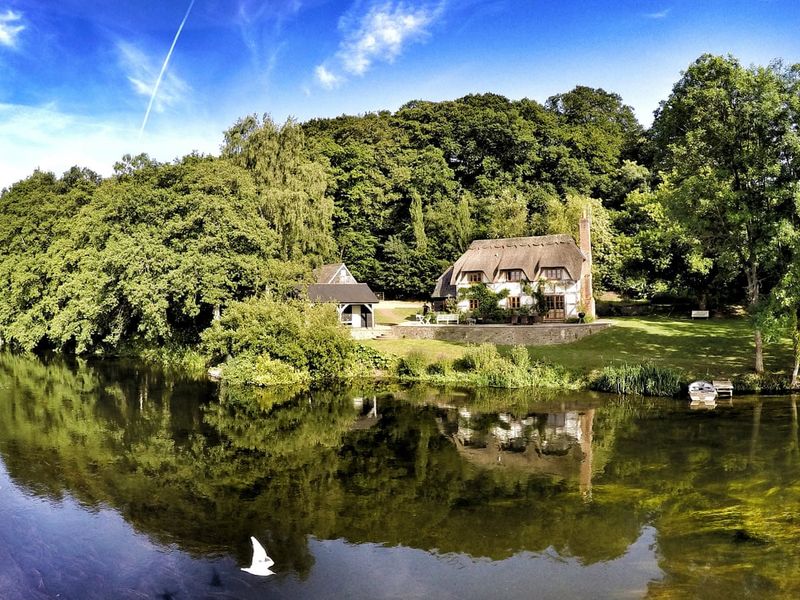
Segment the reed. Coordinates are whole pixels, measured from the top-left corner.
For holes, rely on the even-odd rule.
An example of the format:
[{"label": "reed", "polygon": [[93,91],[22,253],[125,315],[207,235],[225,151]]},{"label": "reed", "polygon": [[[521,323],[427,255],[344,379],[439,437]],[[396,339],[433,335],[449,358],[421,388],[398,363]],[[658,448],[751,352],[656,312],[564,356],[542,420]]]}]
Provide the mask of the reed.
[{"label": "reed", "polygon": [[675,396],[679,394],[681,389],[681,377],[677,371],[650,363],[642,363],[640,364],[624,364],[620,366],[608,366],[602,369],[597,377],[593,378],[590,383],[590,388],[597,391],[616,393],[621,395],[662,396]]}]

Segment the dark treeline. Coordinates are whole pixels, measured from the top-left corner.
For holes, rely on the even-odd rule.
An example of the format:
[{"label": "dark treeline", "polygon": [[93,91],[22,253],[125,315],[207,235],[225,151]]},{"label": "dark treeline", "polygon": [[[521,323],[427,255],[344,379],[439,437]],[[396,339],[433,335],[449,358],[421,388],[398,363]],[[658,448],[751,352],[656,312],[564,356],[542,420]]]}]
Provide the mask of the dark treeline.
[{"label": "dark treeline", "polygon": [[705,55],[689,66],[656,113],[652,128],[645,130],[619,95],[581,85],[541,103],[484,93],[444,102],[411,101],[398,110],[278,125],[267,117],[246,116],[226,131],[219,157],[190,155],[165,165],[144,156],[124,157],[107,180],[77,166],[60,177],[38,171],[0,195],[0,337],[26,349],[53,347],[80,352],[113,349],[130,340],[193,342],[229,304],[256,296],[287,297],[320,263],[344,260],[357,278],[392,297],[427,297],[436,278],[474,239],[575,232],[581,211],[592,209],[596,286],[631,297],[650,298],[659,293],[687,297],[704,306],[746,304],[755,323],[757,354],[763,339],[796,328],[800,292],[796,270],[798,118],[797,68],[781,65],[744,67],[734,58]]}]

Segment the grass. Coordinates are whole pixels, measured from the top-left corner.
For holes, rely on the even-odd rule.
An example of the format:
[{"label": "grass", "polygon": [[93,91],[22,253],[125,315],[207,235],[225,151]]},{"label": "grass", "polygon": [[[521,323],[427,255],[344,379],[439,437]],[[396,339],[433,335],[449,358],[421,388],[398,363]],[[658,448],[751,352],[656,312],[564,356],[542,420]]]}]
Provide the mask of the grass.
[{"label": "grass", "polygon": [[392,325],[399,324],[418,312],[422,312],[423,303],[417,302],[387,301],[377,304],[375,308],[375,317],[377,324],[384,325]]},{"label": "grass", "polygon": [[[528,347],[532,360],[545,360],[578,372],[588,373],[605,367],[648,362],[658,366],[673,368],[683,373],[685,380],[704,378],[739,377],[752,372],[754,352],[752,329],[745,319],[699,320],[676,319],[664,317],[612,318],[613,327],[570,344]],[[424,354],[430,362],[443,359],[457,359],[463,355],[467,347],[461,344],[437,340],[398,339],[394,340],[373,340],[365,343],[380,351],[404,357],[413,352]],[[774,372],[786,372],[791,366],[791,348],[788,340],[765,346],[766,370]],[[501,348],[505,355],[511,349]]]},{"label": "grass", "polygon": [[[697,320],[678,319],[663,317],[613,319],[613,327],[573,343],[561,345],[528,347],[532,359],[545,359],[568,368],[590,371],[612,365],[651,362],[655,365],[677,369],[683,372],[687,379],[705,378],[736,377],[752,372],[754,359],[753,333],[749,322],[743,319]],[[788,340],[765,346],[765,366],[768,371],[787,371],[791,365],[791,348]]]},{"label": "grass", "polygon": [[451,342],[436,340],[395,339],[364,340],[362,343],[383,353],[395,355],[402,358],[408,357],[411,353],[423,355],[429,362],[445,359],[454,360],[462,357],[467,349],[466,345]]}]

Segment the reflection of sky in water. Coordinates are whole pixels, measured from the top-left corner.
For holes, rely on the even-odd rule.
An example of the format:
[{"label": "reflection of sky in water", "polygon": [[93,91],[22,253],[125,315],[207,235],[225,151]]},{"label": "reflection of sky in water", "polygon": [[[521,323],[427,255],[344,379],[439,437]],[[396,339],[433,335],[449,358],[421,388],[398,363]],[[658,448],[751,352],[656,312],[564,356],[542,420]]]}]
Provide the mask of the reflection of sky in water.
[{"label": "reflection of sky in water", "polygon": [[341,540],[325,541],[309,538],[309,549],[315,561],[307,580],[300,581],[291,574],[262,579],[243,573],[232,557],[196,559],[174,547],[153,545],[146,536],[136,532],[112,509],[86,510],[68,496],[57,503],[28,495],[13,484],[0,461],[0,596],[5,600],[59,598],[89,599],[98,598],[313,598],[610,598],[643,596],[649,582],[662,577],[655,555],[655,529],[646,525],[637,539],[620,558],[584,566],[574,558],[562,558],[550,551],[538,555],[524,552],[497,562],[458,554],[437,554],[404,547],[385,547],[375,544],[351,544]]}]

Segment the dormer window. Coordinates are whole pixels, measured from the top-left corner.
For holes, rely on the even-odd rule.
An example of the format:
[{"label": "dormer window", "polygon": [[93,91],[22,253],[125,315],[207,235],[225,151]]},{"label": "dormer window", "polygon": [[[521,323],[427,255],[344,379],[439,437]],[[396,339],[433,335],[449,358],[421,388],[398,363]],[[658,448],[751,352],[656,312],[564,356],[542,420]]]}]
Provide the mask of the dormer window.
[{"label": "dormer window", "polygon": [[564,269],[559,267],[560,268],[546,268],[542,269],[541,273],[541,277],[550,280],[560,280],[565,279],[564,274]]},{"label": "dormer window", "polygon": [[518,282],[524,280],[524,272],[520,269],[516,269],[514,270],[507,270],[503,273],[505,273],[505,280],[508,282]]},{"label": "dormer window", "polygon": [[482,272],[469,272],[466,274],[467,278],[467,282],[471,284],[476,283],[482,283]]}]

